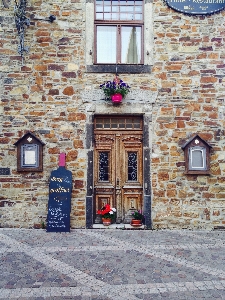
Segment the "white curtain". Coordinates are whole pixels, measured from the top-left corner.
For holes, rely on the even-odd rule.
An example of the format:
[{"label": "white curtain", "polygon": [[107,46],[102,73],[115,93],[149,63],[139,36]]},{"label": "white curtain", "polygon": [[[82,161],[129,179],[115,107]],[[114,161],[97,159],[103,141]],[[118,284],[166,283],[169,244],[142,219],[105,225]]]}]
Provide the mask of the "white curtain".
[{"label": "white curtain", "polygon": [[116,63],[116,50],[117,46],[116,41],[116,35],[117,27],[115,26],[97,26],[97,63]]},{"label": "white curtain", "polygon": [[140,63],[141,59],[141,32],[141,28],[139,27],[127,27],[123,26],[122,29],[122,63],[135,64],[136,64]]}]

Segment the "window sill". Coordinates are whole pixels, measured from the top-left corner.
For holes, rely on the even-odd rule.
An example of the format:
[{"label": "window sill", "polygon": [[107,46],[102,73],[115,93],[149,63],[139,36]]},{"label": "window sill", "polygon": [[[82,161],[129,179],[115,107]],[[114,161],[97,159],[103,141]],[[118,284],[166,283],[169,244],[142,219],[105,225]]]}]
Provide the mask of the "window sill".
[{"label": "window sill", "polygon": [[134,74],[147,73],[151,73],[151,66],[149,65],[134,65],[118,64],[120,65],[112,64],[103,64],[101,65],[87,65],[87,73],[130,73]]},{"label": "window sill", "polygon": [[184,174],[189,175],[210,175],[210,171],[207,170],[205,171],[189,170],[191,171],[185,171]]}]

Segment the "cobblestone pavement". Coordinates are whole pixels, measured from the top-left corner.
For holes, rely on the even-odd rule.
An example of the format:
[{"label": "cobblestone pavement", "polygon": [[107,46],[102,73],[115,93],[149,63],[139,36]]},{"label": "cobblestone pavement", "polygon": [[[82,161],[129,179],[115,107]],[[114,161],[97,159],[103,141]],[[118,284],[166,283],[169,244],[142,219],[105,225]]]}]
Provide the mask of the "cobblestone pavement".
[{"label": "cobblestone pavement", "polygon": [[41,229],[5,229],[0,229],[0,299],[40,300],[44,299],[108,300],[112,299],[116,300],[163,299],[169,300],[178,299],[225,299],[225,231],[162,230],[158,231],[142,230],[81,229],[73,230],[69,233],[49,233]]}]

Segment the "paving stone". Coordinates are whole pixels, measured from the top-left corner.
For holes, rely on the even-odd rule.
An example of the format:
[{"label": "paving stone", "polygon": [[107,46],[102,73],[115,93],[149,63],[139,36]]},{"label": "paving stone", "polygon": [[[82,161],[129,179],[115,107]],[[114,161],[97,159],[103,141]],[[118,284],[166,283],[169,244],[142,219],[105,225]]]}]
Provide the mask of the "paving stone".
[{"label": "paving stone", "polygon": [[43,230],[7,229],[0,229],[0,238],[3,249],[0,253],[0,299],[41,300],[60,300],[64,299],[91,300],[135,300],[139,299],[148,300],[177,299],[181,300],[206,299],[225,299],[225,263],[224,258],[225,238],[223,232],[209,231],[171,230],[153,231],[97,230],[84,229],[72,230],[70,234],[48,233]]}]

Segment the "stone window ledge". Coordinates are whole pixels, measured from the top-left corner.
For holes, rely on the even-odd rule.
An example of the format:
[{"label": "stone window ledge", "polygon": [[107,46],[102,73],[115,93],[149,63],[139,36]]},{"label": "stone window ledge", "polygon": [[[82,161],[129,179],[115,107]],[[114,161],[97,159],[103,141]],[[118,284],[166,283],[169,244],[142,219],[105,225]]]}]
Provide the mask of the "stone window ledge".
[{"label": "stone window ledge", "polygon": [[147,73],[151,73],[151,66],[149,65],[134,65],[118,64],[120,65],[112,64],[108,65],[104,64],[105,65],[87,65],[87,70],[86,68],[87,73],[121,73],[136,74]]}]

